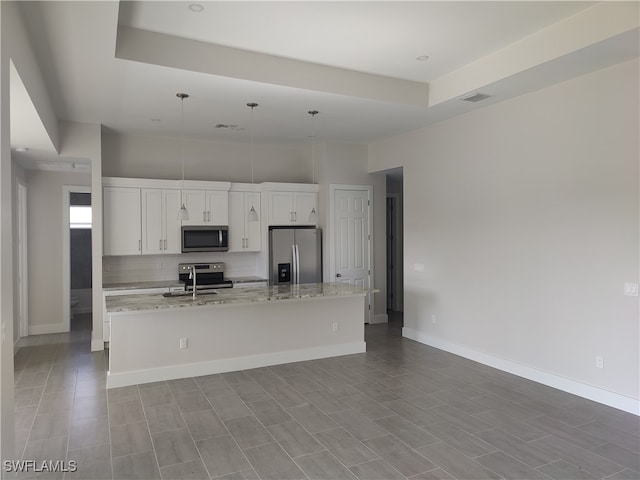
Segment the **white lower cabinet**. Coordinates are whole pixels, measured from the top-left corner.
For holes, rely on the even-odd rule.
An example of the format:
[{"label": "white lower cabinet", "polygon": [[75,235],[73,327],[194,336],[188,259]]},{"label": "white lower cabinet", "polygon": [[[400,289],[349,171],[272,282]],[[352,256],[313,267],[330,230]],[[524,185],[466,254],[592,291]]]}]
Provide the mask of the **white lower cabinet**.
[{"label": "white lower cabinet", "polygon": [[[257,252],[261,250],[261,219],[260,196],[260,192],[247,192],[233,191],[229,193],[229,252]],[[258,216],[258,221],[251,221],[248,219],[249,211],[253,206]]]},{"label": "white lower cabinet", "polygon": [[104,255],[136,255],[142,253],[141,221],[141,188],[127,187],[105,186],[103,190],[103,249]]},{"label": "white lower cabinet", "polygon": [[176,189],[166,189],[142,188],[142,254],[176,254],[181,252],[180,239],[180,229],[181,225],[178,219],[178,212],[180,208],[180,191]]}]

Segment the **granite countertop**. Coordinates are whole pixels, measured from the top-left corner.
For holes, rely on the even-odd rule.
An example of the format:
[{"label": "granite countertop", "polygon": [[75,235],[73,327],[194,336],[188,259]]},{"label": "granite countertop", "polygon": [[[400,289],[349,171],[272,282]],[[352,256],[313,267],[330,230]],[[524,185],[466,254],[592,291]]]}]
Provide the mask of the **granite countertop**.
[{"label": "granite countertop", "polygon": [[235,277],[231,276],[232,277],[225,277],[226,280],[231,280],[234,284],[237,283],[241,283],[262,282],[268,282],[268,279],[263,278],[255,276],[239,276]]},{"label": "granite countertop", "polygon": [[310,284],[278,286],[250,287],[239,289],[220,289],[217,294],[200,294],[194,301],[191,295],[169,297],[165,297],[160,294],[123,295],[106,297],[106,310],[110,313],[142,311],[218,305],[282,301],[310,298],[340,296],[358,296],[377,291],[373,289],[367,289],[342,283],[318,283]]},{"label": "granite countertop", "polygon": [[120,290],[132,290],[136,289],[159,288],[167,288],[167,290],[171,287],[179,287],[184,285],[178,280],[161,280],[159,281],[129,282],[115,283],[109,283],[103,284],[103,290],[111,291]]}]

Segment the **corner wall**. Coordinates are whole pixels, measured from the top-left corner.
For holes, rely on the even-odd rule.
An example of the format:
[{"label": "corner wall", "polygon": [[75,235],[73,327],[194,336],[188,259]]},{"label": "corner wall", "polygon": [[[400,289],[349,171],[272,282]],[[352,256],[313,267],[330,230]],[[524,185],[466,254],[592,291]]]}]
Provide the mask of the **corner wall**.
[{"label": "corner wall", "polygon": [[62,247],[63,229],[68,228],[63,221],[63,185],[78,186],[90,185],[91,179],[89,173],[65,173],[31,170],[27,172],[27,196],[28,254],[29,258],[28,275],[28,289],[29,334],[54,333],[64,331],[65,327],[62,316],[63,309],[62,260]]},{"label": "corner wall", "polygon": [[[405,335],[453,351],[528,369],[557,380],[559,386],[581,386],[590,397],[638,413],[640,366],[639,298],[623,296],[623,283],[639,281],[639,133],[638,63],[636,59],[400,136],[375,142],[369,145],[369,171],[404,166],[405,232],[405,292],[404,307]],[[605,368],[596,369],[595,357],[603,355]],[[424,264],[424,272],[415,271],[414,264]]]},{"label": "corner wall", "polygon": [[95,124],[63,123],[61,127],[62,136],[61,155],[69,157],[89,160],[91,165],[90,183],[91,187],[92,227],[92,337],[91,350],[95,351],[104,349],[102,313],[103,309],[102,284],[102,187],[102,126]]},{"label": "corner wall", "polygon": [[[18,181],[26,186],[26,171],[14,161],[11,162],[12,170],[11,174],[12,178],[12,223],[14,227],[12,234],[13,243],[12,250],[14,272],[17,274],[19,266],[18,263],[19,258],[18,255],[18,227],[17,204],[18,204],[17,193]],[[13,288],[13,295],[14,308],[13,315],[13,340],[15,344],[19,337],[20,330],[19,321],[19,292],[18,288]]]}]

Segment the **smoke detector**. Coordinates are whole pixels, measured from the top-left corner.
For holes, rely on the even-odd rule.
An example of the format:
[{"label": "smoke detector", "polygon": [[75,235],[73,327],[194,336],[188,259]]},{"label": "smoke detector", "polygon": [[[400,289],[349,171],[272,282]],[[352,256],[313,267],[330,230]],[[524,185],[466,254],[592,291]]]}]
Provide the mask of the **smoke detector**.
[{"label": "smoke detector", "polygon": [[478,102],[490,97],[490,95],[477,92],[473,92],[458,98],[458,100],[462,101],[473,102],[473,103]]}]

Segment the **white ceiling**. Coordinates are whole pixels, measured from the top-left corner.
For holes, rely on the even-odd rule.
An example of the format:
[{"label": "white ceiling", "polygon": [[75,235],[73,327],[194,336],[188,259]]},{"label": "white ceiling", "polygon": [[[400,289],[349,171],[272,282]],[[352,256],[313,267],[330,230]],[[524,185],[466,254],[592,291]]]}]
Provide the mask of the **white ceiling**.
[{"label": "white ceiling", "polygon": [[[315,127],[319,140],[362,142],[419,128],[430,123],[546,86],[548,84],[637,54],[637,35],[610,44],[595,61],[583,53],[579,65],[553,64],[528,76],[516,75],[485,85],[492,98],[476,105],[453,101],[427,108],[427,101],[393,101],[378,95],[371,85],[383,83],[390,94],[415,87],[418,94],[430,84],[597,4],[573,1],[493,2],[395,2],[268,2],[197,2],[205,8],[200,14],[189,10],[190,2],[44,1],[20,4],[55,111],[62,121],[102,124],[112,131],[151,135],[186,135],[201,139],[247,142],[250,112],[245,103],[253,101],[261,104],[255,112],[255,141],[294,144],[307,143],[311,125],[308,109],[319,109]],[[124,42],[123,27],[135,32],[149,31],[161,34],[163,48],[135,45]],[[321,72],[283,80],[263,74],[284,58],[291,59],[297,72]],[[340,77],[351,76],[352,84],[362,85],[362,92],[341,90]],[[186,92],[184,126],[180,122],[180,105],[176,92]],[[218,123],[239,125],[236,129],[214,129]],[[185,50],[176,43],[181,39],[195,40]],[[222,52],[226,57],[202,56],[202,52]],[[245,57],[243,51],[255,52],[263,56]],[[416,61],[419,55],[429,55],[427,62]],[[233,47],[229,50],[205,50],[216,47]],[[610,52],[624,50],[619,59]],[[262,74],[252,73],[267,65]]]}]

